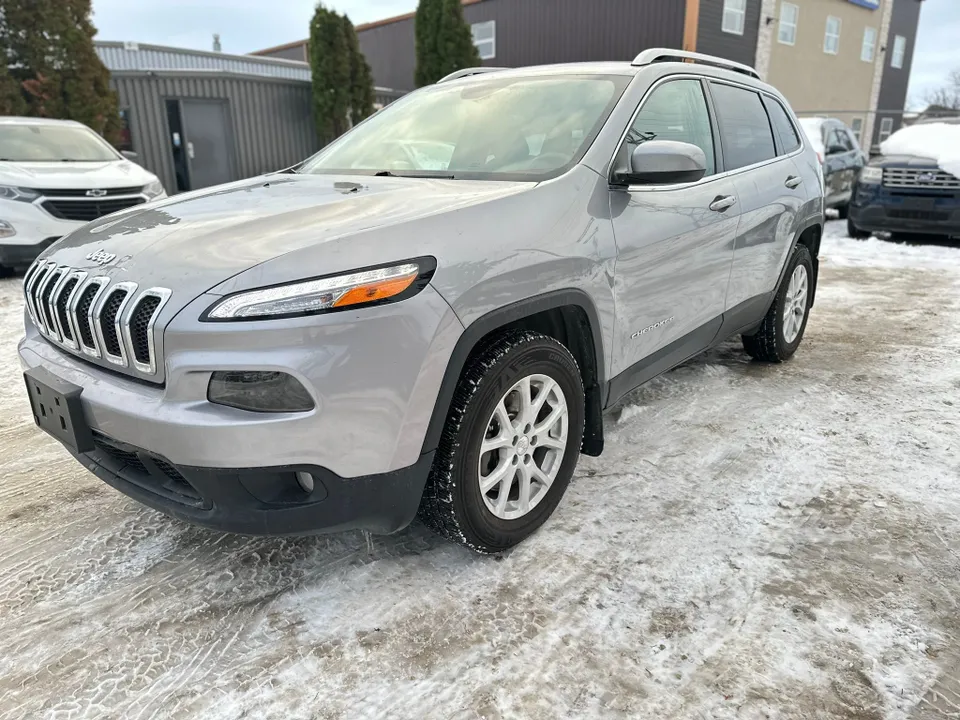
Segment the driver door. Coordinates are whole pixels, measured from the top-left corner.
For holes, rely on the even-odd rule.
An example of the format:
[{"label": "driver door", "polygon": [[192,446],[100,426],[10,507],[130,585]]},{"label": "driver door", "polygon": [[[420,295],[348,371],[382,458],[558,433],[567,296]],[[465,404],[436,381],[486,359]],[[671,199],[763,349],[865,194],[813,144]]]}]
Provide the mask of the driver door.
[{"label": "driver door", "polygon": [[722,320],[733,259],[739,216],[735,185],[729,177],[717,177],[716,135],[701,81],[695,77],[666,80],[651,91],[643,101],[620,151],[626,158],[637,144],[657,139],[691,143],[703,149],[707,159],[707,174],[699,182],[668,185],[634,185],[610,190],[611,211],[618,250],[615,278],[617,314],[612,375],[622,375],[620,387],[628,389],[707,347],[715,337]]}]

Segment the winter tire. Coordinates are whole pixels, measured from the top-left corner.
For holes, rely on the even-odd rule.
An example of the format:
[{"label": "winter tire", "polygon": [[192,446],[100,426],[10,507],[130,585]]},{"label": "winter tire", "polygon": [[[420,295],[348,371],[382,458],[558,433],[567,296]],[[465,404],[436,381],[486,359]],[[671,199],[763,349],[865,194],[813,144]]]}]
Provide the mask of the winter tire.
[{"label": "winter tire", "polygon": [[810,252],[804,245],[797,245],[787,265],[787,269],[773,303],[756,333],[742,336],[744,349],[754,359],[770,362],[782,362],[790,358],[798,348],[802,340],[809,314],[810,303],[813,293],[813,267]]},{"label": "winter tire", "polygon": [[496,553],[518,544],[540,527],[558,506],[578,462],[584,426],[584,392],[579,367],[568,349],[557,341],[538,332],[511,330],[490,343],[468,362],[456,390],[418,514],[422,521],[438,534],[482,553]]},{"label": "winter tire", "polygon": [[868,239],[872,234],[868,231],[860,230],[853,222],[851,218],[847,215],[847,233],[849,237],[856,239]]}]

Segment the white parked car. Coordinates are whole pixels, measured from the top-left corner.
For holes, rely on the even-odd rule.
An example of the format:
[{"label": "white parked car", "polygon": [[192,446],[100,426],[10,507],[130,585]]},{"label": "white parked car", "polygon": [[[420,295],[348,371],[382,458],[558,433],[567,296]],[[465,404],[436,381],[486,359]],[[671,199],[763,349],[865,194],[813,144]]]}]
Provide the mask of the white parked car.
[{"label": "white parked car", "polygon": [[156,176],[127,159],[93,131],[79,122],[38,118],[0,117],[0,266],[7,268],[25,268],[48,246],[71,231],[105,215],[164,196],[164,188]]}]

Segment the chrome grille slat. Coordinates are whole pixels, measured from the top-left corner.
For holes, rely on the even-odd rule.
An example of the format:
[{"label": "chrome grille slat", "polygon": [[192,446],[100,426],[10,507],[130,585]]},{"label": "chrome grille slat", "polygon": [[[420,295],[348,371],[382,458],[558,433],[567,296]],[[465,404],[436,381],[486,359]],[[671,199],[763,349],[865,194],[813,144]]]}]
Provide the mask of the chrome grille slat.
[{"label": "chrome grille slat", "polygon": [[[156,375],[159,367],[155,329],[158,316],[172,294],[167,288],[149,288],[139,292],[137,283],[129,281],[114,283],[106,276],[89,277],[87,272],[60,265],[50,260],[42,260],[27,270],[23,285],[28,315],[45,339],[71,352],[102,360],[144,375]],[[110,302],[118,292],[124,292],[122,300]],[[110,304],[110,318],[104,317],[103,311]],[[130,322],[137,319],[136,338]],[[142,307],[143,300],[157,298]],[[111,352],[111,346],[115,347],[119,354]],[[145,346],[147,362],[143,362]]]},{"label": "chrome grille slat", "polygon": [[906,168],[883,168],[883,185],[888,188],[899,189],[924,189],[954,191],[960,191],[960,178],[942,170]]}]

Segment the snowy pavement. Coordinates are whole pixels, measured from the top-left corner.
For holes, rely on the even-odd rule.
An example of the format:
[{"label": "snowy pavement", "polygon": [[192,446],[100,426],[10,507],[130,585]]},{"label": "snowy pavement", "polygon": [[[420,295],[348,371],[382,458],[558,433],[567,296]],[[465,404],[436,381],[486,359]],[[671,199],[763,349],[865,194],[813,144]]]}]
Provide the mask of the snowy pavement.
[{"label": "snowy pavement", "polygon": [[835,221],[823,243],[821,287],[802,348],[791,362],[777,367],[751,363],[733,341],[641,388],[607,416],[607,449],[602,458],[584,458],[557,514],[528,542],[499,558],[479,557],[437,539],[420,526],[368,543],[360,532],[306,539],[248,539],[193,528],[143,508],[99,482],[32,425],[14,352],[21,327],[19,279],[0,283],[0,718],[438,718],[937,718],[960,714],[960,249],[848,241]]}]

